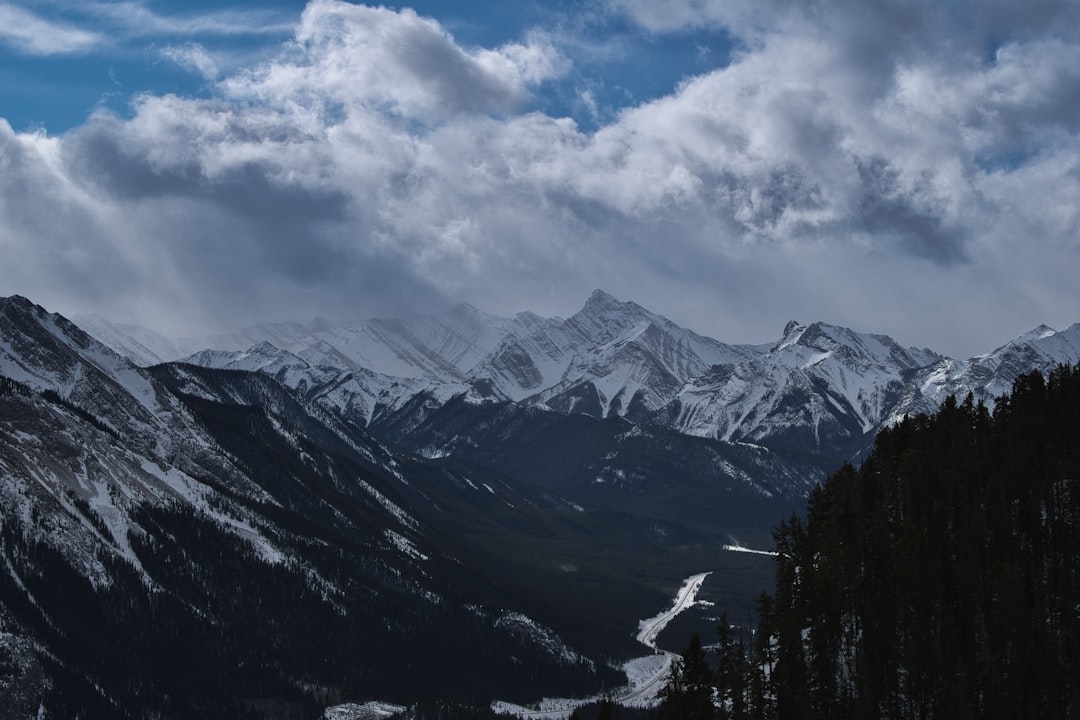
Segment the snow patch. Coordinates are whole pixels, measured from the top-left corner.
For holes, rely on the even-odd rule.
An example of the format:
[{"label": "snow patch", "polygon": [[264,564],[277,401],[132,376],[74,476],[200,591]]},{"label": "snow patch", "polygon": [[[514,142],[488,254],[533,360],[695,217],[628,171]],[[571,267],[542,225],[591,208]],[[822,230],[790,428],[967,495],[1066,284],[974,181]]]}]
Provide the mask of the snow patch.
[{"label": "snow patch", "polygon": [[734,545],[729,544],[721,546],[723,550],[734,552],[746,553],[776,557],[780,554],[773,551],[767,551],[751,549],[740,545]]},{"label": "snow patch", "polygon": [[326,708],[322,716],[323,720],[383,720],[402,713],[406,710],[406,707],[383,702],[370,701],[362,704],[350,703]]},{"label": "snow patch", "polygon": [[398,551],[415,560],[426,561],[429,557],[418,550],[414,544],[409,539],[398,533],[390,529],[384,529],[384,535]]}]

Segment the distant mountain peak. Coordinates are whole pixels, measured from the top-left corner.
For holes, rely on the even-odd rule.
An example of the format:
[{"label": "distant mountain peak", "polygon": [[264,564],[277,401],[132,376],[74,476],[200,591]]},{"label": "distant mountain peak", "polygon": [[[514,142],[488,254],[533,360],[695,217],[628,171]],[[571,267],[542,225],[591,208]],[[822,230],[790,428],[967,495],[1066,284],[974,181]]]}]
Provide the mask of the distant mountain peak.
[{"label": "distant mountain peak", "polygon": [[23,315],[30,313],[37,317],[42,317],[50,314],[47,310],[25,297],[20,295],[14,295],[4,298],[0,298],[0,312],[11,314]]},{"label": "distant mountain peak", "polygon": [[17,294],[16,294],[0,299],[1,300],[6,301],[21,307],[28,308],[39,307],[27,298]]},{"label": "distant mountain peak", "polygon": [[1015,342],[1030,342],[1040,340],[1053,335],[1058,334],[1056,330],[1045,324],[1041,324],[1017,338]]},{"label": "distant mountain peak", "polygon": [[[589,324],[596,323],[606,327],[608,331],[617,334],[630,327],[644,321],[653,321],[669,324],[670,322],[633,301],[623,301],[598,288],[590,295],[582,309],[575,314],[572,319],[582,320]],[[603,341],[611,340],[613,336],[607,336]]]},{"label": "distant mountain peak", "polygon": [[837,345],[845,344],[853,339],[854,332],[848,329],[819,322],[814,322],[802,329],[798,341],[799,345],[823,351],[834,349]]},{"label": "distant mountain peak", "polygon": [[640,306],[633,302],[621,301],[608,293],[600,289],[596,289],[590,295],[583,307],[581,312],[592,315],[605,313],[626,308],[640,308]]},{"label": "distant mountain peak", "polygon": [[607,294],[604,290],[596,288],[585,302],[582,312],[594,313],[598,312],[602,312],[622,307],[623,302],[614,296]]},{"label": "distant mountain peak", "polygon": [[263,340],[251,346],[247,351],[248,354],[276,355],[280,355],[286,352],[268,340]]},{"label": "distant mountain peak", "polygon": [[620,301],[612,295],[601,289],[597,288],[590,295],[587,302],[598,302],[619,303]]},{"label": "distant mountain peak", "polygon": [[781,351],[798,343],[807,329],[807,326],[794,319],[788,322],[784,328],[782,337],[778,343],[772,349],[773,352]]},{"label": "distant mountain peak", "polygon": [[466,302],[461,302],[452,307],[449,314],[455,316],[470,318],[485,318],[486,314],[471,304]]},{"label": "distant mountain peak", "polygon": [[[902,346],[890,337],[823,322],[787,321],[781,339],[768,345],[730,345],[699,335],[642,306],[596,288],[578,311],[565,320],[523,311],[511,317],[493,316],[464,302],[435,315],[369,321],[315,333],[286,324],[266,325],[202,345],[230,350],[192,355],[194,364],[265,372],[365,424],[414,405],[422,413],[469,389],[479,397],[497,398],[570,412],[624,416],[636,422],[662,422],[683,433],[848,453],[865,441],[863,435],[908,413],[930,412],[945,396],[975,390],[984,400],[998,396],[1021,373],[1080,359],[1080,323],[1060,333],[1043,324],[988,354],[961,363],[929,350]],[[120,327],[91,333],[131,357],[185,358],[147,331],[128,338]],[[0,320],[32,317],[34,304],[21,297],[0,305]]]}]

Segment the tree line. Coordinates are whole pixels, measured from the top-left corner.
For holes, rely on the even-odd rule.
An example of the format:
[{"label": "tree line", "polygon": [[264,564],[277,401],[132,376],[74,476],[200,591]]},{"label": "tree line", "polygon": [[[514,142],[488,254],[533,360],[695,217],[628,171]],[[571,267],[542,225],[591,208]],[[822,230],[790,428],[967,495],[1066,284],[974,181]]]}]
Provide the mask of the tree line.
[{"label": "tree line", "polygon": [[708,653],[694,637],[656,717],[785,719],[792,718],[1080,718],[1080,365],[1021,376],[990,411],[983,403],[950,397],[935,414],[910,417],[880,433],[870,456],[857,468],[847,464],[811,492],[805,519],[794,514],[774,531],[777,556],[775,591],[758,599],[758,625],[749,638],[738,636],[722,621],[716,649]]}]

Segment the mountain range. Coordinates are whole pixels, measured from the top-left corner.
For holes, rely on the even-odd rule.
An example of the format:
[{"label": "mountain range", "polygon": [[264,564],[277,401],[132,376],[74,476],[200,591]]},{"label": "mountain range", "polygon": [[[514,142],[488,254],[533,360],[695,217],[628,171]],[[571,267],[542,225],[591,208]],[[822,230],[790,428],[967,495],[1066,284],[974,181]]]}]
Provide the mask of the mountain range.
[{"label": "mountain range", "polygon": [[452,701],[483,707],[495,698],[529,702],[544,694],[586,694],[620,683],[619,662],[634,655],[637,620],[655,614],[689,574],[712,569],[695,622],[713,629],[718,611],[749,618],[756,597],[771,581],[770,557],[729,551],[742,545],[768,549],[776,522],[802,508],[808,491],[841,461],[858,458],[879,428],[905,415],[934,408],[946,395],[971,393],[990,402],[1020,374],[1080,360],[1080,328],[1035,330],[989,353],[962,361],[825,323],[789,323],[777,342],[755,346],[726,344],[694,333],[637,305],[596,291],[578,313],[566,320],[525,313],[501,319],[464,305],[439,315],[338,326],[325,322],[255,326],[235,335],[182,341],[94,317],[69,321],[17,296],[0,301],[0,698],[15,716],[308,717],[338,703]]},{"label": "mountain range", "polygon": [[[600,419],[459,396],[439,406],[437,416],[480,427],[475,410],[523,410],[490,463],[415,454],[266,373],[167,362],[144,369],[109,349],[64,318],[19,297],[0,299],[0,694],[12,714],[46,716],[307,717],[345,701],[452,701],[484,706],[494,699],[539,700],[539,693],[588,694],[621,681],[616,659],[634,656],[636,621],[655,613],[687,574],[707,564],[727,571],[711,592],[724,604],[747,606],[768,577],[768,562],[720,549],[732,542],[766,543],[770,521],[797,507],[779,491],[814,467],[769,451],[688,437],[663,428],[644,430],[622,418]],[[538,472],[533,457],[544,456],[551,473]],[[414,432],[436,433],[432,416]]]},{"label": "mountain range", "polygon": [[412,422],[459,396],[476,403],[509,402],[569,414],[626,418],[635,423],[664,426],[683,434],[815,454],[831,463],[860,457],[878,430],[909,414],[934,411],[948,395],[973,396],[990,404],[1022,373],[1080,361],[1080,323],[1058,332],[1043,325],[984,354],[960,361],[928,349],[904,347],[889,337],[822,323],[789,322],[776,342],[759,345],[728,344],[695,333],[632,302],[623,302],[598,289],[570,319],[544,318],[529,312],[499,318],[462,304],[443,314],[333,326],[328,323],[257,325],[234,335],[170,342],[143,328],[115,325],[96,317],[81,320],[87,331],[118,352],[142,364],[179,360],[208,367],[262,371],[361,425],[375,427],[408,423],[400,414],[413,413]]}]

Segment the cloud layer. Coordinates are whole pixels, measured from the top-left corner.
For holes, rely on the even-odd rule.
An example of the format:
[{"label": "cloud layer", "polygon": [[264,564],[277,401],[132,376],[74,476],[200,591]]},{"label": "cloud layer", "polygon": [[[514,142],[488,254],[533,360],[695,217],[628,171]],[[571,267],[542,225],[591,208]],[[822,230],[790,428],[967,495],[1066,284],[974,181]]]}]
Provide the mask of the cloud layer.
[{"label": "cloud layer", "polygon": [[103,40],[99,34],[62,23],[45,20],[21,7],[8,3],[0,2],[0,43],[11,45],[16,49],[30,55],[48,56],[83,52],[99,44]]},{"label": "cloud layer", "polygon": [[[235,325],[257,319],[322,315],[357,318],[432,307],[444,298],[466,299],[494,311],[572,312],[593,287],[603,287],[728,341],[773,339],[789,317],[840,322],[959,354],[979,352],[1039,322],[1063,324],[1080,319],[1080,209],[1080,30],[1075,3],[944,5],[928,2],[822,0],[814,3],[611,0],[608,8],[659,34],[716,26],[740,42],[729,66],[686,79],[667,96],[625,110],[596,132],[583,132],[573,120],[522,111],[534,93],[572,70],[556,34],[538,30],[499,48],[462,47],[440,23],[410,12],[315,0],[303,12],[292,40],[270,60],[216,80],[210,97],[139,96],[128,119],[102,114],[60,137],[16,132],[0,121],[0,253],[0,286],[69,311],[86,310],[155,322]],[[214,79],[218,68],[189,47],[189,66]]]}]

